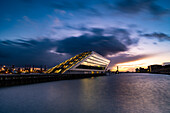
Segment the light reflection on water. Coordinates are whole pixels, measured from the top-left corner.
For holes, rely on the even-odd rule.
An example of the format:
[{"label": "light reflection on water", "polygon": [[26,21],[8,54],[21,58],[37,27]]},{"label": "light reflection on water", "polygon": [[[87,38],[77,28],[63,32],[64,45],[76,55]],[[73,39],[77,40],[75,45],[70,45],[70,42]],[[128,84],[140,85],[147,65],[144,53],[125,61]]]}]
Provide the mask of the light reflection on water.
[{"label": "light reflection on water", "polygon": [[61,113],[166,113],[170,112],[170,75],[146,74],[127,73],[125,74],[121,74],[113,76],[107,76],[94,78],[90,78],[75,80],[71,80],[59,81],[44,83],[27,85],[10,87],[2,88],[0,90],[0,113]]}]

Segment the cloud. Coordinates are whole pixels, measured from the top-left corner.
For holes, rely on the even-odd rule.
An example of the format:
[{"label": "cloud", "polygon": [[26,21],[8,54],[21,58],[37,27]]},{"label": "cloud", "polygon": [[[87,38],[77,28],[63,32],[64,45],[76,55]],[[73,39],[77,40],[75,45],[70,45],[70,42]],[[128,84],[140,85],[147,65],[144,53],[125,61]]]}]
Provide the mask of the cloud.
[{"label": "cloud", "polygon": [[57,42],[46,38],[42,39],[38,39],[34,40],[35,39],[25,40],[20,40],[10,41],[8,40],[4,41],[0,41],[0,62],[1,64],[10,65],[14,64],[17,66],[23,66],[26,64],[33,65],[33,64],[38,66],[42,65],[53,66],[63,61],[64,60],[68,59],[70,56],[71,55],[55,54],[48,51],[57,46],[56,45]]},{"label": "cloud", "polygon": [[30,20],[27,16],[23,16],[23,19],[28,22],[30,22]]},{"label": "cloud", "polygon": [[[130,30],[121,28],[110,27],[108,28],[99,28],[95,27],[89,28],[91,27],[86,27],[83,25],[75,26],[66,24],[63,26],[65,26],[64,28],[68,30],[74,30],[85,33],[91,34],[95,36],[97,35],[100,36],[111,36],[115,37],[124,44],[127,45],[137,44],[139,40],[140,39],[136,37],[132,39]],[[64,29],[60,27],[56,27],[55,25],[54,29]]]},{"label": "cloud", "polygon": [[91,6],[93,3],[89,1],[82,1],[76,0],[72,1],[64,0],[61,0],[51,3],[51,7],[56,9],[57,11],[58,9],[61,10],[65,11],[65,10],[69,11],[67,10],[72,11],[79,11],[77,10],[81,11],[80,10],[89,14],[96,15],[100,15],[100,14],[97,9]]},{"label": "cloud", "polygon": [[170,40],[170,36],[164,33],[159,33],[156,32],[148,34],[142,34],[141,36],[147,37],[156,38],[160,40],[158,41]]},{"label": "cloud", "polygon": [[68,10],[66,9],[73,10],[82,9],[88,7],[86,5],[88,4],[81,2],[83,1],[77,1],[71,2],[73,1],[66,1],[64,0],[60,1],[60,0],[56,2],[51,4],[51,6],[57,9],[63,9]]},{"label": "cloud", "polygon": [[51,2],[51,7],[52,7],[56,9],[71,11],[76,11],[76,12],[80,11],[84,11],[84,12],[98,16],[109,14],[110,15],[109,11],[110,12],[114,13],[114,15],[118,13],[116,13],[117,11],[127,14],[137,14],[141,12],[148,12],[155,17],[160,17],[166,14],[170,14],[170,10],[163,7],[157,4],[156,5],[156,0],[124,0],[118,1],[102,0],[98,1],[98,0],[89,1],[91,0],[83,1],[75,0],[71,1],[65,0],[60,0],[52,3]]},{"label": "cloud", "polygon": [[109,60],[110,58],[111,62],[109,66],[110,67],[112,67],[119,63],[122,63],[136,61],[142,59],[147,58],[153,55],[147,54],[137,55],[133,55],[124,53],[122,54],[116,55],[112,57],[108,57]]},{"label": "cloud", "polygon": [[34,22],[27,16],[23,16],[22,18],[25,22],[33,24],[35,24],[35,22]]},{"label": "cloud", "polygon": [[[84,30],[88,31],[90,33],[86,33],[76,37],[70,37],[59,41],[58,46],[58,51],[62,53],[65,52],[63,53],[76,54],[80,53],[83,51],[95,51],[105,56],[109,54],[112,54],[123,51],[127,51],[129,45],[137,44],[138,40],[133,40],[130,35],[129,31],[125,29],[113,28],[105,28],[107,29],[99,28],[87,28],[83,27]],[[78,29],[82,29],[82,27]],[[79,28],[75,28],[77,29]]]},{"label": "cloud", "polygon": [[114,54],[120,52],[124,51],[128,51],[128,46],[132,45],[137,43],[138,42],[134,42],[130,35],[129,31],[125,29],[113,28],[85,28],[88,32],[76,37],[68,37],[64,39],[58,40],[53,40],[48,38],[36,39],[32,39],[26,40],[22,39],[14,40],[13,41],[9,40],[0,41],[0,62],[3,64],[9,64],[7,65],[15,64],[18,66],[22,66],[25,64],[36,64],[38,65],[45,64],[49,66],[53,66],[71,57],[84,51],[95,51],[105,56]]},{"label": "cloud", "polygon": [[147,11],[153,15],[156,16],[161,16],[165,14],[169,14],[169,10],[164,8],[160,6],[155,3],[155,0],[124,0],[122,1],[117,3],[116,6],[117,9],[122,12],[130,14],[136,14],[140,12]]},{"label": "cloud", "polygon": [[66,11],[58,9],[53,10],[57,13],[66,14]]},{"label": "cloud", "polygon": [[61,52],[65,52],[73,55],[74,54],[81,53],[83,51],[94,51],[98,52],[103,55],[111,54],[116,53],[122,51],[126,51],[127,49],[127,47],[116,39],[115,37],[96,36],[87,35],[83,35],[79,37],[71,37],[64,40],[59,41],[58,51]]}]

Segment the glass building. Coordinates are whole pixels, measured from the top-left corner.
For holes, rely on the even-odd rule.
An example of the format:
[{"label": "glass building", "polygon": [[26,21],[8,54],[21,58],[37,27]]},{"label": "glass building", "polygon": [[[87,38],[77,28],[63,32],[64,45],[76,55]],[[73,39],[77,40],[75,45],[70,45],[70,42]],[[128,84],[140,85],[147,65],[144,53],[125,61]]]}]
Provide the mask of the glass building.
[{"label": "glass building", "polygon": [[51,73],[68,74],[88,74],[103,73],[105,72],[110,62],[111,61],[105,58],[99,54],[93,51],[89,51],[91,52],[84,52],[73,57],[63,62],[58,65],[56,65],[56,66],[49,69],[46,73]]}]

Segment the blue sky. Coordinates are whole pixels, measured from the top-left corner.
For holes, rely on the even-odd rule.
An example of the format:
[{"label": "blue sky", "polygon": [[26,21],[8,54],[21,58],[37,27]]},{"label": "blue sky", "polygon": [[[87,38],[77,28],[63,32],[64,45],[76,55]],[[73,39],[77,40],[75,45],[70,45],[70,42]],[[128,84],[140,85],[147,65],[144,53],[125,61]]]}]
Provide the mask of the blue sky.
[{"label": "blue sky", "polygon": [[[145,66],[156,63],[161,64],[161,63],[170,61],[169,57],[170,53],[169,46],[170,48],[170,1],[166,0],[103,0],[87,0],[85,1],[79,0],[16,0],[0,0],[0,63],[9,65],[14,64],[18,66],[22,66],[26,64],[36,64],[38,65],[45,64],[50,67],[55,65],[66,59],[84,51],[93,50],[103,55],[111,60],[110,69],[114,69],[115,65],[120,65],[123,70],[133,70],[138,66]],[[126,68],[127,66],[132,65],[130,68]]]}]

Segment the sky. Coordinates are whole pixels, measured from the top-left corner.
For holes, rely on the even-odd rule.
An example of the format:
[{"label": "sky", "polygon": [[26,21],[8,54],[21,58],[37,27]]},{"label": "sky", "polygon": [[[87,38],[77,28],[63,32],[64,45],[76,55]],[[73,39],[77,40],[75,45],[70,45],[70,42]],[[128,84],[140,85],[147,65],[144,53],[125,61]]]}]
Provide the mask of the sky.
[{"label": "sky", "polygon": [[75,55],[87,51],[95,51],[112,61],[111,62],[108,69],[115,70],[117,65],[121,71],[134,71],[136,67],[146,67],[153,64],[161,64],[165,62],[170,62],[170,0],[83,0],[11,0],[0,0],[0,64],[10,65],[15,64],[16,66],[33,65],[39,66],[42,65],[46,65],[50,68]]}]

